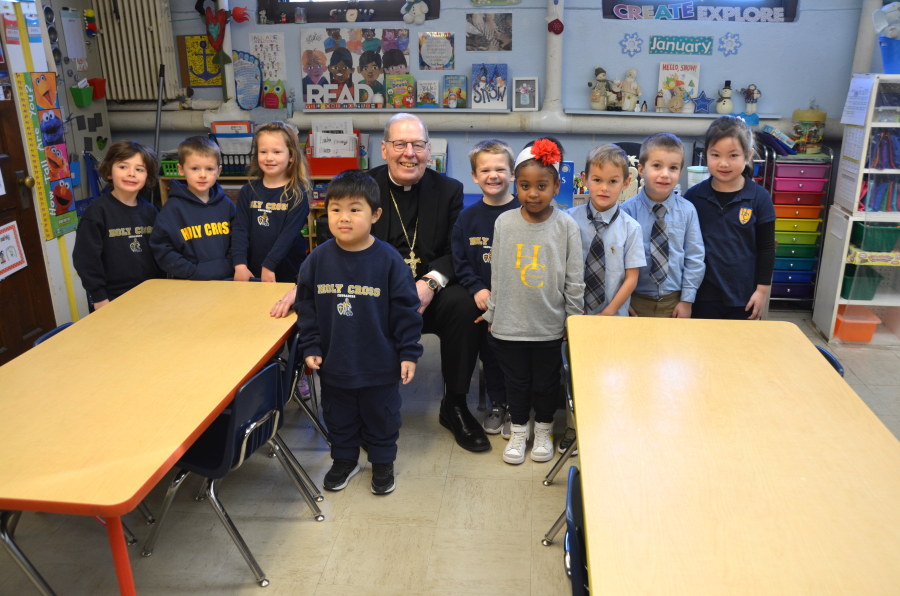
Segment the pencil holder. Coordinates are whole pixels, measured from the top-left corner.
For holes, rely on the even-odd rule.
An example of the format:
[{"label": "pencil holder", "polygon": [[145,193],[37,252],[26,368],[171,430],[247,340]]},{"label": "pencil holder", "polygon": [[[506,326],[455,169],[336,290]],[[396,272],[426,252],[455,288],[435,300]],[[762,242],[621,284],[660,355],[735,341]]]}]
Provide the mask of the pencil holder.
[{"label": "pencil holder", "polygon": [[76,106],[81,107],[91,106],[93,93],[93,87],[88,86],[86,87],[70,87],[70,91]]}]

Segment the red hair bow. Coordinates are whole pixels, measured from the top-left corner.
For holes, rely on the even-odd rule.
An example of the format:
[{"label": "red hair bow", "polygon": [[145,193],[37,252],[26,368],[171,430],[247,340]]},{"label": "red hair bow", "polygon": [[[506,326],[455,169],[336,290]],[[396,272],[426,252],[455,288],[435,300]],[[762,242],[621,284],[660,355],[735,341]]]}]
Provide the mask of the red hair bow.
[{"label": "red hair bow", "polygon": [[539,139],[534,143],[530,149],[533,156],[536,160],[540,160],[545,166],[552,166],[561,162],[561,154],[557,145],[548,139]]}]

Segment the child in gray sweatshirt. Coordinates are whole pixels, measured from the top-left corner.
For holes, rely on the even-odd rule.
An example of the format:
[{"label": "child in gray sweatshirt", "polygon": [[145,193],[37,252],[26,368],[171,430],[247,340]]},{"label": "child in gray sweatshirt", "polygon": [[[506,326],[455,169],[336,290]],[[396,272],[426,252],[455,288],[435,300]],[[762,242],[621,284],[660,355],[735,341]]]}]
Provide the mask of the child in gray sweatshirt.
[{"label": "child in gray sweatshirt", "polygon": [[511,438],[503,453],[503,460],[511,464],[523,464],[530,434],[528,425],[534,396],[535,424],[531,460],[544,462],[553,458],[552,425],[560,385],[561,347],[567,315],[583,314],[584,266],[579,228],[570,216],[552,206],[550,202],[560,187],[559,165],[562,159],[562,147],[554,140],[543,138],[526,147],[516,160],[515,179],[521,208],[505,212],[496,219],[491,255],[492,273],[492,289],[483,318],[491,325],[489,341],[505,377],[507,401],[512,423]]}]

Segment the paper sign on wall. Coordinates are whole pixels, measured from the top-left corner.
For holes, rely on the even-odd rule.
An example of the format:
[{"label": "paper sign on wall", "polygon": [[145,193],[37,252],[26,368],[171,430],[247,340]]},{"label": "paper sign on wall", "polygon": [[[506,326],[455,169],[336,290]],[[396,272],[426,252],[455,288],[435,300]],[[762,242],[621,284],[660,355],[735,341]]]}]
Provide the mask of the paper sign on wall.
[{"label": "paper sign on wall", "polygon": [[0,227],[0,281],[17,271],[27,266],[27,262],[25,257],[16,222],[14,221]]},{"label": "paper sign on wall", "polygon": [[712,55],[713,45],[713,37],[709,36],[698,37],[692,36],[651,36],[649,54],[679,54],[702,55]]}]

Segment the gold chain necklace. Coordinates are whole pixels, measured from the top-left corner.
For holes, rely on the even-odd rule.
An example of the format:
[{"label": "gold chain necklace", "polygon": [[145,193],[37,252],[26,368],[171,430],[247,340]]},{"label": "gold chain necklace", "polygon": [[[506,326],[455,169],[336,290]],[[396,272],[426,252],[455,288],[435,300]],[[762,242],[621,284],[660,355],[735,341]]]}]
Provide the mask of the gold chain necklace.
[{"label": "gold chain necklace", "polygon": [[410,266],[412,273],[415,279],[417,265],[422,262],[420,259],[416,258],[414,250],[414,246],[417,238],[417,230],[419,218],[417,214],[413,240],[410,242],[398,205],[391,189],[389,189],[390,194],[401,224],[401,228],[403,231],[407,242],[410,248],[409,258],[403,260]]}]

